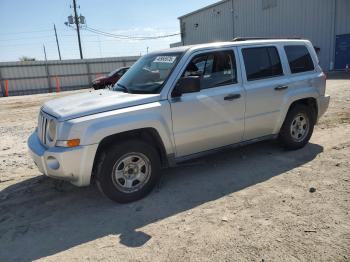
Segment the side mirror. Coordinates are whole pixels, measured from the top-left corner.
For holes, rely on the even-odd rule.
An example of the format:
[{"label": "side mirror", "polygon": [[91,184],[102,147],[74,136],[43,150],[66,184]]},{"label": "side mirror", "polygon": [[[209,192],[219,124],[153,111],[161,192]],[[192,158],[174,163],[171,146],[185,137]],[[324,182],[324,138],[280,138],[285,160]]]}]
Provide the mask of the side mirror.
[{"label": "side mirror", "polygon": [[200,91],[200,77],[198,76],[186,76],[188,77],[183,77],[179,79],[172,93],[173,98],[174,97],[178,97],[185,93],[189,93],[198,92]]}]

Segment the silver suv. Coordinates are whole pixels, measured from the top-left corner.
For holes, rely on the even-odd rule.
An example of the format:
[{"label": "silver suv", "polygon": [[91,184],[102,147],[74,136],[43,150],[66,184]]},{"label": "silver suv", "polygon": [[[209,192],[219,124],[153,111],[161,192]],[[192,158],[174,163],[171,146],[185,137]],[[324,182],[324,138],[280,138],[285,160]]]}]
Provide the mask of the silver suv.
[{"label": "silver suv", "polygon": [[29,137],[28,144],[33,159],[41,172],[48,176],[69,181],[78,186],[87,186],[94,179],[99,187],[109,198],[118,202],[130,202],[141,198],[150,192],[159,179],[161,168],[176,165],[176,163],[221,149],[267,139],[278,138],[285,147],[292,150],[301,148],[308,143],[318,119],[327,109],[330,97],[325,95],[325,75],[319,65],[317,56],[311,43],[307,40],[271,39],[226,42],[182,47],[151,53],[140,58],[118,82],[111,90],[95,91],[62,98],[50,101],[44,104],[40,111],[37,130]]}]

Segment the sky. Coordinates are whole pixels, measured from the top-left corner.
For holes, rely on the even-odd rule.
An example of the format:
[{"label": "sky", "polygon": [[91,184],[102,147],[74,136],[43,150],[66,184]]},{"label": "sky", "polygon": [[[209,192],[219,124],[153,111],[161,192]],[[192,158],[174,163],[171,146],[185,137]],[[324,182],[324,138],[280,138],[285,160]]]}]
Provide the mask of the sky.
[{"label": "sky", "polygon": [[[43,45],[45,45],[48,60],[58,60],[58,52],[54,34],[53,25],[56,24],[62,59],[70,59],[79,58],[79,50],[76,31],[64,25],[69,15],[73,14],[72,4],[72,0],[0,0],[0,61],[18,61],[20,57],[27,56],[40,60],[44,59]],[[135,36],[155,36],[176,33],[180,32],[178,17],[218,1],[216,0],[108,0],[76,0],[79,6],[78,13],[86,17],[86,26],[110,33]],[[168,48],[170,43],[181,41],[180,37],[176,36],[163,39],[142,41],[130,40],[122,40],[98,35],[83,29],[81,31],[83,52],[84,58],[92,58],[135,55],[145,54],[148,46],[150,51]]]}]

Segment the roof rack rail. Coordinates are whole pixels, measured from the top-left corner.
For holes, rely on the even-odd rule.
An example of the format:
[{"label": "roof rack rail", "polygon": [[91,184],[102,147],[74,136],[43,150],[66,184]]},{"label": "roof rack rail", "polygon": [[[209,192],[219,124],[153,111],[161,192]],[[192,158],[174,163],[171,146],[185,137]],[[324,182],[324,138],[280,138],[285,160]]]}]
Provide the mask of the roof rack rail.
[{"label": "roof rack rail", "polygon": [[299,40],[304,38],[298,37],[237,37],[233,39],[234,42],[238,41],[242,41],[257,40],[266,40],[283,39],[290,39]]}]

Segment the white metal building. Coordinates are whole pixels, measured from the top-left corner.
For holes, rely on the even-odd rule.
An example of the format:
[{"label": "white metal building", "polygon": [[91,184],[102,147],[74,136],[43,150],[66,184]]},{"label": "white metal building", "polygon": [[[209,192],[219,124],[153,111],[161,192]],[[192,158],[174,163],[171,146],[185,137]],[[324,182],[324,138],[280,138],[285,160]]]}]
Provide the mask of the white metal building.
[{"label": "white metal building", "polygon": [[301,37],[311,40],[316,47],[320,48],[319,55],[321,66],[326,70],[344,70],[347,64],[350,68],[350,0],[223,0],[185,15],[179,17],[182,36],[182,45],[186,45],[217,41],[225,41],[230,40],[236,37]]}]

